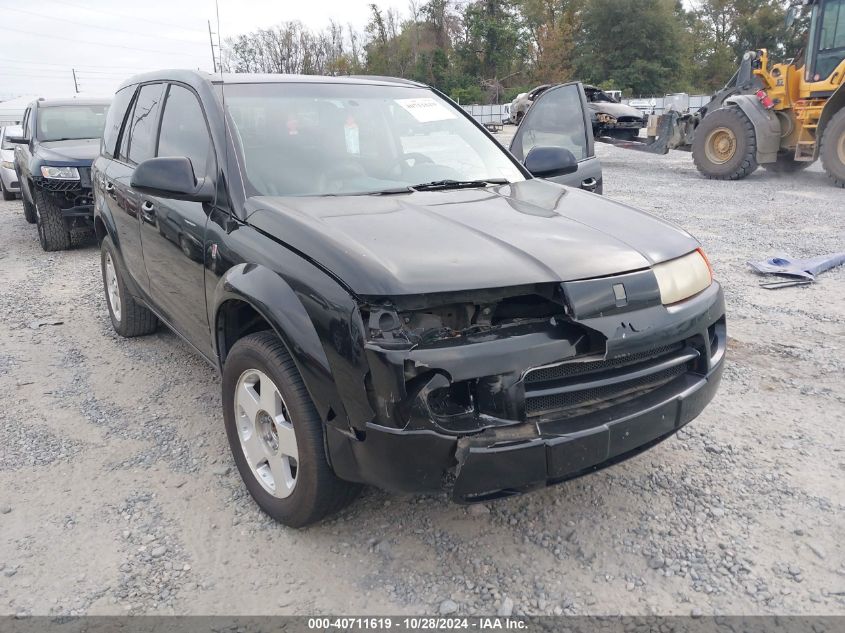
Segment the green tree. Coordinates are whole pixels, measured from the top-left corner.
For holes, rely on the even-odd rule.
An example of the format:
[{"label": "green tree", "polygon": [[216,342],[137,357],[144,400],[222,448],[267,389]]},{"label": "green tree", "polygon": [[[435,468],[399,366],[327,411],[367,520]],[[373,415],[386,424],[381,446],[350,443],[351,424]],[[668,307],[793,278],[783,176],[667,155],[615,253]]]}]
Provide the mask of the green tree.
[{"label": "green tree", "polygon": [[672,0],[591,0],[583,7],[582,24],[578,45],[578,56],[575,65],[580,79],[596,84],[608,82],[628,94],[658,94],[673,90],[684,79],[685,63],[683,52],[684,24],[676,12],[676,3]]}]

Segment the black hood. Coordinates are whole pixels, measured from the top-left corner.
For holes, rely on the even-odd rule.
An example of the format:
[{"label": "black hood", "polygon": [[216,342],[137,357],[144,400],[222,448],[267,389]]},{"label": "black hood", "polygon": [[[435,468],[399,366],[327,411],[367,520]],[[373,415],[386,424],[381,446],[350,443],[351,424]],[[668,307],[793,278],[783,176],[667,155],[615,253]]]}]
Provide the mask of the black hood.
[{"label": "black hood", "polygon": [[38,157],[46,162],[55,163],[71,164],[79,166],[90,166],[99,153],[100,145],[100,139],[75,139],[62,141],[44,141],[39,144]]},{"label": "black hood", "polygon": [[248,223],[273,236],[330,270],[359,295],[399,295],[468,290],[590,278],[637,270],[688,253],[699,243],[683,230],[643,212],[606,198],[538,179],[491,188],[403,194],[386,196],[304,197],[253,197],[247,202]]}]

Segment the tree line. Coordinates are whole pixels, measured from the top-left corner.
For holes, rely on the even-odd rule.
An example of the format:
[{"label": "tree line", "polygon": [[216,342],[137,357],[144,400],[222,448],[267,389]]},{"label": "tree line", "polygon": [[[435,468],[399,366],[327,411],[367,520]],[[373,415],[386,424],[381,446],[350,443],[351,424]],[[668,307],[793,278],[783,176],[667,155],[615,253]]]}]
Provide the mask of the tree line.
[{"label": "tree line", "polygon": [[596,0],[409,0],[407,13],[370,4],[369,19],[363,31],[330,20],[324,30],[312,30],[294,20],[227,39],[221,62],[226,71],[338,75],[369,74],[403,77],[432,85],[463,103],[503,102],[538,84],[579,80],[606,88],[621,89],[626,96],[655,95],[679,91],[709,93],[723,86],[733,74],[743,51],[767,47],[775,60],[799,55],[804,25],[784,26],[789,0]]}]

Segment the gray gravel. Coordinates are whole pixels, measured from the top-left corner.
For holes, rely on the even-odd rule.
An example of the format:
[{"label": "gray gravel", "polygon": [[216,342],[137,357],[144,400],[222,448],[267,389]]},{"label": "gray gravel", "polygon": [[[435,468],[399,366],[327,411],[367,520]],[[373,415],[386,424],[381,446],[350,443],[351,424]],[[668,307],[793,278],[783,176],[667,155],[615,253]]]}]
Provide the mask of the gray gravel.
[{"label": "gray gravel", "polygon": [[741,183],[712,182],[699,178],[688,155],[650,156],[599,145],[607,196],[640,207],[686,227],[703,241],[726,292],[730,322],[729,362],[719,395],[703,415],[675,437],[639,457],[597,474],[518,498],[466,508],[450,504],[444,496],[401,497],[371,490],[338,517],[305,531],[285,530],[260,513],[245,491],[230,458],[221,421],[218,377],[169,332],[127,341],[112,333],[103,300],[96,247],[84,240],[72,251],[43,254],[18,202],[0,204],[0,514],[0,614],[244,613],[641,614],[845,614],[843,543],[845,383],[845,268],[825,273],[813,287],[763,291],[744,262],[780,253],[804,257],[845,249],[845,191],[831,187],[817,166],[799,175],[776,177],[761,170]]}]

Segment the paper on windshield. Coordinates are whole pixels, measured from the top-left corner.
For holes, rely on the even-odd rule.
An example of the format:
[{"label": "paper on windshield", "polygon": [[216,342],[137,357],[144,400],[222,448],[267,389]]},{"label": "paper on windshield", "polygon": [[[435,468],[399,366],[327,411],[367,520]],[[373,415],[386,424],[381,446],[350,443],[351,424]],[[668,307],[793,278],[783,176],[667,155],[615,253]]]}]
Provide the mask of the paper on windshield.
[{"label": "paper on windshield", "polygon": [[436,100],[430,97],[428,98],[419,98],[399,99],[395,100],[397,104],[411,114],[418,122],[425,123],[452,119],[456,118],[455,114]]}]

